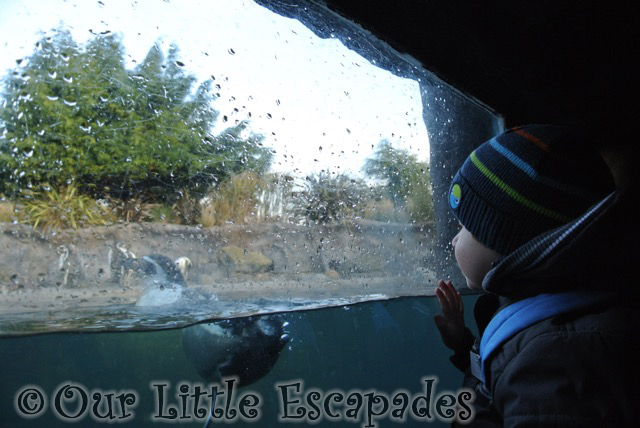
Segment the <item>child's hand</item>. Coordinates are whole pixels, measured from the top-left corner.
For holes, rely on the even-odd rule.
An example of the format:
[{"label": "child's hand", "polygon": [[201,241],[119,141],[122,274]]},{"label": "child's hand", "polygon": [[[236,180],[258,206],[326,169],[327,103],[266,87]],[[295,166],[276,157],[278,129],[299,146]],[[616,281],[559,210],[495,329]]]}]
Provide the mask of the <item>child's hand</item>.
[{"label": "child's hand", "polygon": [[451,281],[446,281],[440,280],[435,292],[442,310],[442,314],[437,315],[433,318],[440,333],[445,346],[455,351],[459,351],[465,347],[466,343],[464,316],[464,308],[460,293],[456,291]]}]

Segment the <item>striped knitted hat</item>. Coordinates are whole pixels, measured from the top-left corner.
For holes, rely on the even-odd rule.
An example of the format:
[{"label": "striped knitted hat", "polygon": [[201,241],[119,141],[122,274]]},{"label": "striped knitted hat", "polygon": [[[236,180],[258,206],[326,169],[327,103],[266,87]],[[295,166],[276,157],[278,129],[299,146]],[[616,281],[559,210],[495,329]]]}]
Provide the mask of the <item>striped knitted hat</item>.
[{"label": "striped knitted hat", "polygon": [[544,125],[533,125],[511,129],[484,143],[471,153],[455,176],[450,187],[449,202],[455,215],[463,226],[481,243],[499,253],[505,255],[542,233],[570,222],[612,191],[614,187],[611,175],[603,160],[584,137],[568,127]]}]

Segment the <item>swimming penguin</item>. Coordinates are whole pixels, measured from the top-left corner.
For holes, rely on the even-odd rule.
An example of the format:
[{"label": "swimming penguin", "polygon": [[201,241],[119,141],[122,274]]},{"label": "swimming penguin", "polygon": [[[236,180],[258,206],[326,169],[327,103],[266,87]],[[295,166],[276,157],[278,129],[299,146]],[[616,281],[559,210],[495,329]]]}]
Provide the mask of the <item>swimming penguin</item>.
[{"label": "swimming penguin", "polygon": [[176,302],[181,298],[183,291],[186,287],[186,283],[180,270],[174,261],[165,256],[157,254],[152,254],[138,259],[127,259],[128,263],[128,268],[134,270],[144,283],[144,290],[142,295],[136,303],[136,306],[157,306],[171,304]]},{"label": "swimming penguin", "polygon": [[183,257],[176,258],[175,263],[177,267],[181,273],[185,281],[186,279],[187,281],[189,271],[193,268],[193,264],[191,260],[187,257],[183,256]]},{"label": "swimming penguin", "polygon": [[183,329],[182,334],[183,351],[198,373],[205,380],[211,382],[218,382],[227,377],[237,377],[239,386],[246,386],[257,381],[269,373],[276,363],[281,351],[290,340],[286,330],[287,323],[282,315],[264,315],[244,318],[237,318],[199,324]]}]

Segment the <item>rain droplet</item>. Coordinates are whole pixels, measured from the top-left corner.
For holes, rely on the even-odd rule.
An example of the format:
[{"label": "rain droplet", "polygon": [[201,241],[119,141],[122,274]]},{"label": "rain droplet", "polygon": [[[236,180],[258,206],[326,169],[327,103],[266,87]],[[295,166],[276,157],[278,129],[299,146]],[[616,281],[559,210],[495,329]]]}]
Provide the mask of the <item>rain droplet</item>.
[{"label": "rain droplet", "polygon": [[69,106],[76,106],[77,104],[78,103],[74,101],[70,101],[63,99],[64,104],[65,104]]},{"label": "rain droplet", "polygon": [[184,67],[186,65],[183,62],[179,61],[175,61],[175,64],[180,67]]},{"label": "rain droplet", "polygon": [[52,101],[55,101],[59,99],[59,97],[57,96],[47,96],[47,100],[48,99]]},{"label": "rain droplet", "polygon": [[234,55],[235,55],[235,51],[231,48],[229,48],[228,51],[229,54]]}]

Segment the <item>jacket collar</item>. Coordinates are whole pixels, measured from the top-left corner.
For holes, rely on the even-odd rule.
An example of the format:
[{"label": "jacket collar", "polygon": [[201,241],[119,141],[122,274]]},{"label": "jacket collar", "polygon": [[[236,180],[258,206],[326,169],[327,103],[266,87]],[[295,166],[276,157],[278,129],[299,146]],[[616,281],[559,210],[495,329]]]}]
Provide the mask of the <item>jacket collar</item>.
[{"label": "jacket collar", "polygon": [[631,225],[631,213],[635,212],[630,195],[618,192],[614,192],[593,206],[580,217],[563,226],[540,235],[499,260],[483,281],[483,287],[487,292],[511,298],[521,298],[542,293],[554,293],[582,289],[617,286],[609,283],[605,284],[599,282],[614,277],[617,281],[626,280],[632,275],[631,268],[638,260],[634,246],[640,248],[640,228],[636,225]]}]

